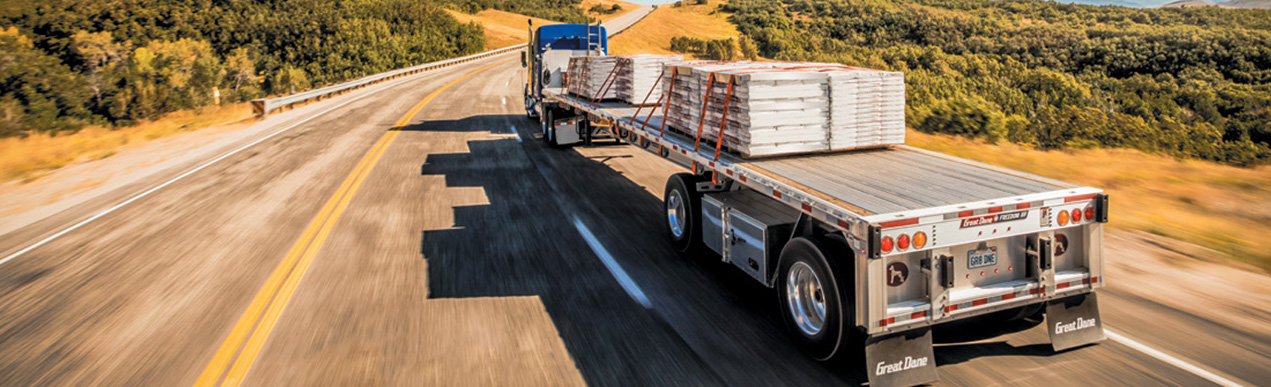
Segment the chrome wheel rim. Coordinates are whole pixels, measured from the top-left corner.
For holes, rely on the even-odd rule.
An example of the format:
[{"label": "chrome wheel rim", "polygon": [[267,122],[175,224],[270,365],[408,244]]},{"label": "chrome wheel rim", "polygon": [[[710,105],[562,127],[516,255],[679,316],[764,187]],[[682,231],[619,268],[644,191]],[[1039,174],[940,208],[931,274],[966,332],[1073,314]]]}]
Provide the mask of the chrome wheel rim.
[{"label": "chrome wheel rim", "polygon": [[678,190],[672,190],[669,194],[666,203],[667,218],[670,230],[675,237],[680,237],[684,234],[687,224],[685,205],[684,201]]},{"label": "chrome wheel rim", "polygon": [[788,272],[786,294],[792,319],[802,332],[808,336],[816,336],[823,328],[826,315],[825,299],[819,278],[810,266],[804,262],[795,262]]}]

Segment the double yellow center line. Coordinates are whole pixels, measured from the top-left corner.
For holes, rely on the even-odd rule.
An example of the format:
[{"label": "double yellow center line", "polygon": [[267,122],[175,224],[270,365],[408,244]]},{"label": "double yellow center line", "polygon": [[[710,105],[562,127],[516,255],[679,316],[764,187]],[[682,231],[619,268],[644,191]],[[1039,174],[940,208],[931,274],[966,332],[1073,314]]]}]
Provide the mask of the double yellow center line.
[{"label": "double yellow center line", "polygon": [[309,225],[265,283],[213,357],[196,382],[194,386],[212,386],[224,376],[222,386],[239,386],[264,345],[282,312],[325,240],[367,176],[400,132],[398,129],[410,123],[420,110],[445,90],[471,76],[507,61],[505,60],[470,72],[444,85],[427,96],[414,106],[373,146]]}]

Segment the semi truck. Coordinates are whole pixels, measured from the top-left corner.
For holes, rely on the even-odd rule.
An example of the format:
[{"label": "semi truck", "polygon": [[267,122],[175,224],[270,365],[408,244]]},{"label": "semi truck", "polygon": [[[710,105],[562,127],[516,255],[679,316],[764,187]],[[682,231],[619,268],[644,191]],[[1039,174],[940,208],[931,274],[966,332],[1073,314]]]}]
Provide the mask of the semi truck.
[{"label": "semi truck", "polygon": [[594,25],[552,25],[535,29],[527,54],[526,113],[540,121],[544,138],[552,145],[568,145],[592,135],[592,122],[607,122],[613,137],[683,166],[686,171],[668,177],[663,196],[665,234],[675,249],[685,254],[714,257],[773,289],[790,338],[809,356],[818,360],[862,353],[871,385],[916,385],[936,381],[931,327],[974,317],[985,321],[1043,317],[1055,352],[1083,346],[1105,339],[1095,291],[1104,286],[1103,228],[1108,220],[1108,196],[1104,191],[902,145],[881,148],[751,159],[712,146],[702,147],[696,137],[664,127],[659,108],[580,98],[566,91],[560,82],[569,56],[605,54],[603,33],[598,43],[592,43]]}]

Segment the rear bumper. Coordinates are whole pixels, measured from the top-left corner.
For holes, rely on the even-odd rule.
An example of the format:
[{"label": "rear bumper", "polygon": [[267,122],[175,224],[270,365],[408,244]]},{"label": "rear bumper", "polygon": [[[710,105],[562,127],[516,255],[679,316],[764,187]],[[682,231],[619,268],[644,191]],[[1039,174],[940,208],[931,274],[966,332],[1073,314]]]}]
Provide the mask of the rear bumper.
[{"label": "rear bumper", "polygon": [[916,329],[1031,305],[1092,292],[1100,285],[1101,278],[1083,272],[1056,272],[1053,290],[1035,281],[1016,281],[984,287],[953,291],[949,295],[949,302],[934,309],[930,303],[920,302],[897,303],[889,306],[885,318],[874,321],[866,330],[872,335],[884,335]]}]

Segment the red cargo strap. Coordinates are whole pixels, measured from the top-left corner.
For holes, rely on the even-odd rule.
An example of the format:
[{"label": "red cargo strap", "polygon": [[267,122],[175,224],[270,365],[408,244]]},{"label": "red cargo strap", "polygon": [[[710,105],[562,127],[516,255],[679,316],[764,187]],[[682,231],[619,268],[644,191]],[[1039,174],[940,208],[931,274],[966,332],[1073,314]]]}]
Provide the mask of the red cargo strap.
[{"label": "red cargo strap", "polygon": [[[709,79],[708,80],[707,90],[703,102],[699,119],[699,125],[695,139],[695,144],[693,150],[696,155],[700,147],[701,137],[703,131],[706,111],[709,104],[711,95],[713,90],[714,72],[708,74]],[[692,170],[695,174],[698,172],[696,159],[694,159],[692,166]]]},{"label": "red cargo strap", "polygon": [[617,81],[617,74],[623,67],[624,61],[619,61],[618,63],[611,71],[599,88],[599,93],[593,96],[591,107],[595,108],[599,100],[603,99],[604,94],[608,92],[609,88]]},{"label": "red cargo strap", "polygon": [[[644,105],[647,104],[647,100],[651,95],[653,90],[658,87],[659,83],[664,75],[665,71],[664,69],[655,81],[653,86],[646,95],[641,104],[637,109],[635,113],[632,117],[630,123],[634,126],[634,119],[637,118]],[[657,103],[661,102],[662,97],[661,95]],[[656,110],[655,106],[652,110]],[[634,77],[634,70],[633,72],[633,79]],[[645,123],[647,124],[647,119]]]},{"label": "red cargo strap", "polygon": [[664,115],[661,125],[659,139],[659,148],[658,150],[660,156],[663,149],[662,140],[664,139],[666,128],[666,124],[669,118],[670,113],[669,111],[669,107],[673,94],[675,83],[675,71],[673,67],[672,75],[667,93],[666,94],[666,104],[663,109]]}]

